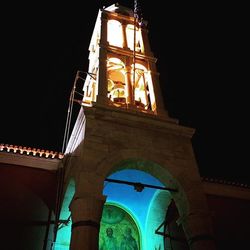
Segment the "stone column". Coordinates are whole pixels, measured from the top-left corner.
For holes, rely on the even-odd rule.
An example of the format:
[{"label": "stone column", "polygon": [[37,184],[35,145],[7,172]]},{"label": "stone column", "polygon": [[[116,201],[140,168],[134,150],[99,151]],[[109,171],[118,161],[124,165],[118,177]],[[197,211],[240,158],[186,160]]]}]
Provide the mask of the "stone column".
[{"label": "stone column", "polygon": [[184,231],[186,235],[189,246],[191,250],[214,250],[216,249],[212,230],[212,225],[210,216],[212,216],[206,211],[195,211],[197,212],[192,212],[187,215],[183,217],[182,216],[181,222],[183,226]]},{"label": "stone column", "polygon": [[99,50],[99,67],[97,75],[98,93],[96,103],[100,105],[107,105],[108,101],[107,79],[107,53],[106,49],[100,47]]},{"label": "stone column", "polygon": [[164,102],[163,96],[159,81],[159,74],[156,70],[156,67],[155,62],[149,62],[149,67],[151,71],[151,75],[154,89],[155,98],[156,102],[156,106],[157,114],[161,116],[167,116],[168,118],[168,113],[165,107]]},{"label": "stone column", "polygon": [[126,70],[125,74],[127,87],[128,94],[128,98],[127,101],[129,105],[133,105],[134,101],[134,97],[133,88],[131,81],[131,69],[132,69],[130,65],[131,65],[130,62],[131,64],[130,60],[128,60],[129,62],[130,63],[126,65],[126,69],[124,70]]},{"label": "stone column", "polygon": [[99,236],[100,222],[102,214],[103,206],[105,202],[105,196],[96,197],[89,194],[87,194],[83,197],[77,197],[72,200],[70,207],[72,219],[72,230],[70,246],[70,250],[81,250],[79,249],[88,250],[98,250],[99,240]]},{"label": "stone column", "polygon": [[107,48],[108,44],[107,37],[107,23],[108,21],[106,12],[102,12],[101,17],[101,32],[100,37],[99,52],[99,59],[98,57],[99,63],[99,68],[97,74],[97,78],[98,92],[97,99],[96,103],[102,105],[107,105],[108,101],[107,92]]},{"label": "stone column", "polygon": [[123,41],[123,49],[128,49],[127,38],[126,34],[126,30],[127,24],[123,22],[122,23],[122,27]]},{"label": "stone column", "polygon": [[149,56],[153,56],[150,46],[149,40],[148,37],[148,31],[145,27],[141,27],[141,31],[143,42],[144,49],[144,53]]}]

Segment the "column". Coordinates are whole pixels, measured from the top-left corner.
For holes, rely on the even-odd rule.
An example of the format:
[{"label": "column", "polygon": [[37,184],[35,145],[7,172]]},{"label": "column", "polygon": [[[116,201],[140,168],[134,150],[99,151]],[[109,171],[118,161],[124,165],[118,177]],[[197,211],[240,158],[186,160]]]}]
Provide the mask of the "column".
[{"label": "column", "polygon": [[107,31],[108,33],[107,27],[107,23],[108,21],[106,12],[102,12],[101,17],[101,32],[100,36],[99,53],[98,51],[99,59],[98,57],[99,63],[99,68],[97,74],[97,79],[98,93],[96,103],[101,105],[105,105],[108,103],[107,92],[107,49],[106,49],[108,44],[107,39]]},{"label": "column", "polygon": [[[130,65],[126,65],[126,69],[124,70],[126,70],[125,74],[126,78],[127,89],[128,93],[128,98],[127,100],[128,104],[133,105],[134,101],[134,97],[133,88],[131,81],[131,69],[132,69]],[[131,62],[128,59],[129,63]]]},{"label": "column", "polygon": [[186,235],[189,246],[191,250],[214,250],[216,249],[212,230],[211,216],[208,212],[197,211],[195,212],[191,212],[187,215],[181,219],[182,221],[183,228]]},{"label": "column", "polygon": [[107,105],[108,101],[108,99],[107,94],[108,96],[107,87],[107,50],[101,47],[99,49],[99,68],[97,74],[97,79],[98,91],[96,103],[100,105]]},{"label": "column", "polygon": [[89,194],[87,194],[83,197],[77,197],[72,200],[70,207],[72,219],[72,230],[70,246],[70,250],[78,250],[82,249],[87,250],[98,250],[99,240],[99,236],[100,222],[102,214],[103,206],[105,202],[105,196],[96,197]]},{"label": "column", "polygon": [[128,49],[127,40],[126,31],[127,23],[122,22],[122,26],[123,40],[123,49]]},{"label": "column", "polygon": [[168,118],[168,113],[165,107],[164,102],[162,90],[161,91],[159,80],[159,74],[156,70],[156,67],[155,62],[149,62],[149,69],[151,70],[151,74],[154,90],[156,105],[156,111],[159,116],[167,116]]},{"label": "column", "polygon": [[153,55],[151,51],[150,45],[148,37],[148,31],[145,27],[141,27],[141,31],[143,42],[144,49],[144,53],[150,56],[154,56]]}]

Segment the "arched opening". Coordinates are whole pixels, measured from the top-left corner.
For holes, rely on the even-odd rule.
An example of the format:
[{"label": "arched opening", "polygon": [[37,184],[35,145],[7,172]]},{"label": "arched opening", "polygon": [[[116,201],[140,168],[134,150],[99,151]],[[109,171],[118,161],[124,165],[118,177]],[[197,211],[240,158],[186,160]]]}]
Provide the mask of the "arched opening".
[{"label": "arched opening", "polygon": [[[164,241],[168,243],[170,239],[164,235],[164,230],[168,228],[165,222],[166,215],[169,210],[169,206],[173,199],[176,204],[176,211],[178,211],[178,215],[173,222],[177,224],[182,229],[182,218],[188,213],[189,203],[183,188],[175,177],[175,172],[172,172],[171,162],[167,160],[161,161],[161,157],[156,160],[145,151],[130,151],[118,151],[116,155],[109,157],[107,161],[102,162],[98,168],[98,172],[107,177],[105,178],[103,194],[107,196],[107,202],[115,203],[124,207],[133,215],[138,225],[141,237],[141,250],[162,249],[173,250],[166,243],[164,246]],[[108,182],[109,179],[113,179],[127,181],[134,184],[133,185],[117,184],[113,182]],[[149,188],[144,184],[145,188],[137,188],[141,185],[134,185],[136,183],[150,184],[148,186],[155,186],[158,188]],[[153,220],[155,223],[150,225]],[[172,233],[173,227],[170,227]],[[153,242],[155,245],[148,243]],[[187,236],[183,235],[184,239]]]},{"label": "arched opening", "polygon": [[[98,93],[98,86],[96,83],[96,77],[94,77],[97,73],[98,68],[94,66],[90,68],[93,70],[91,70],[92,74],[88,74],[85,81],[83,88],[84,94],[83,98],[83,102],[85,106],[91,106],[92,104],[92,102],[96,102],[96,98]],[[77,79],[79,79],[83,80],[83,78],[79,76],[77,76]]]},{"label": "arched opening", "polygon": [[1,249],[38,249],[48,247],[53,239],[53,234],[54,224],[50,222],[54,221],[54,205],[55,193],[54,184],[56,179],[55,174],[48,171],[41,170],[36,168],[24,167],[17,165],[10,165],[6,164],[1,166],[0,171],[0,187],[3,191],[0,195],[0,206],[1,222],[0,233],[2,241],[1,242]]},{"label": "arched opening", "polygon": [[69,208],[70,203],[75,193],[75,180],[71,179],[68,184],[64,197],[60,214],[59,221],[60,222],[57,231],[56,242],[54,243],[53,250],[69,250],[70,248],[71,228],[72,223],[71,218],[71,214]]},{"label": "arched opening", "polygon": [[[168,204],[170,203],[171,196],[170,192],[166,190],[162,190],[161,193],[165,195],[162,199],[160,206],[160,209],[156,210],[160,202],[155,198],[160,191],[156,188],[148,188],[138,189],[138,186],[128,185],[120,183],[116,183],[111,181],[105,181],[105,185],[103,194],[107,196],[106,204],[112,204],[112,205],[124,208],[134,219],[138,227],[140,239],[137,243],[140,250],[159,249],[163,249],[164,243],[164,238],[160,235],[156,234],[155,231],[160,224],[164,220]],[[106,180],[121,180],[136,183],[145,183],[156,187],[163,188],[164,186],[158,179],[143,171],[134,169],[124,169],[110,175]],[[125,225],[124,228],[118,230],[113,227],[113,232],[119,233],[127,227]],[[106,234],[104,229],[107,229],[107,224],[101,231],[102,236]],[[104,208],[103,216],[107,213]],[[117,243],[121,245],[121,241]],[[100,245],[101,241],[101,235],[100,237]],[[102,220],[104,220],[104,216]]]},{"label": "arched opening", "polygon": [[134,92],[134,97],[135,105],[139,108],[146,110],[150,110],[155,111],[156,109],[156,104],[154,91],[151,73],[145,66],[139,63],[134,64],[136,65],[131,65],[131,81],[133,86]]},{"label": "arched opening", "polygon": [[141,29],[137,27],[136,26],[136,30],[134,30],[135,25],[129,24],[126,27],[126,31],[127,45],[130,50],[134,50],[134,41],[135,43],[135,51],[143,53],[144,52],[144,48],[142,36]]},{"label": "arched opening", "polygon": [[2,240],[1,245],[1,249],[37,249],[36,246],[46,247],[48,241],[50,241],[53,235],[53,225],[48,224],[48,216],[51,212],[43,200],[34,191],[22,183],[19,183],[20,179],[13,183],[10,178],[5,181],[1,182],[1,187],[4,182],[3,195],[0,196],[1,203],[0,207],[1,217],[1,227],[0,231]]},{"label": "arched opening", "polygon": [[110,45],[116,46],[118,47],[122,47],[123,45],[123,38],[122,25],[119,21],[115,20],[109,20],[108,23],[108,28],[107,39]]},{"label": "arched opening", "polygon": [[114,57],[112,57],[108,59],[107,64],[107,68],[108,88],[108,97],[110,101],[114,104],[119,106],[126,103],[127,101],[128,93],[127,86],[125,78],[125,66],[123,62],[118,58]]}]

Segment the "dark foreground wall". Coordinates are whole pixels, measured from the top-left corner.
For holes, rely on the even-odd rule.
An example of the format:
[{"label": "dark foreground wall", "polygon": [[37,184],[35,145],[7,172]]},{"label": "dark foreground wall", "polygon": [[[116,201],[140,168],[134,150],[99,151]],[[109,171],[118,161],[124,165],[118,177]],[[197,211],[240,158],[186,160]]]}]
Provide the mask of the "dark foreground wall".
[{"label": "dark foreground wall", "polygon": [[54,211],[56,190],[56,173],[49,171],[13,165],[4,164],[0,164],[0,235],[0,249],[7,250],[42,250],[44,247],[44,241],[46,238],[46,233],[49,229],[48,239],[52,239],[53,227],[53,223],[49,228],[47,221],[51,210],[52,212],[52,220]]},{"label": "dark foreground wall", "polygon": [[214,230],[218,250],[227,250],[250,249],[250,200],[234,198],[225,197],[213,195],[207,195],[208,203],[211,213],[212,213]]}]

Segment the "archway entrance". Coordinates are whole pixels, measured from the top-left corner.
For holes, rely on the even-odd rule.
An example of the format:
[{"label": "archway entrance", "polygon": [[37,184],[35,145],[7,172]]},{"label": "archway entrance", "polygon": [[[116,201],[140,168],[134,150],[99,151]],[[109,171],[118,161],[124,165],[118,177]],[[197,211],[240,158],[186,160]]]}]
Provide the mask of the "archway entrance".
[{"label": "archway entrance", "polygon": [[137,248],[130,248],[134,250],[164,249],[164,238],[160,235],[155,233],[158,226],[164,221],[167,209],[171,199],[171,195],[169,191],[165,190],[161,190],[154,188],[145,187],[141,189],[137,186],[127,185],[126,182],[137,183],[144,183],[155,187],[164,188],[164,186],[158,179],[143,171],[132,169],[125,169],[108,176],[107,180],[123,180],[125,183],[105,182],[103,194],[107,196],[105,207],[103,211],[100,234],[99,246],[101,250],[106,250],[101,248],[103,244],[103,239],[107,238],[108,233],[107,229],[111,227],[113,236],[117,238],[117,244],[121,247],[117,249],[122,249],[121,245],[124,233],[128,227],[131,227],[131,233],[137,244]]}]

